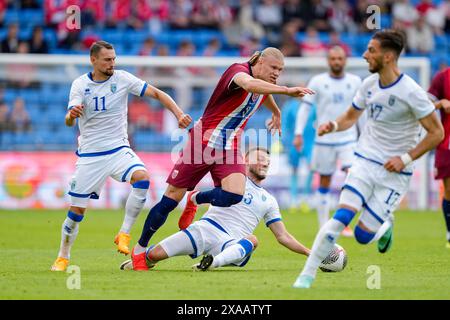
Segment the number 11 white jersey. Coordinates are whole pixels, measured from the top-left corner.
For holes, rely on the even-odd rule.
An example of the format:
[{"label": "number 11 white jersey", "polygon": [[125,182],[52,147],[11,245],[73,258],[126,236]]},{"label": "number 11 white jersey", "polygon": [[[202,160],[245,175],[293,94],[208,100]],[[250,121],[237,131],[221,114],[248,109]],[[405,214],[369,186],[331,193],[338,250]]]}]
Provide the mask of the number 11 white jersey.
[{"label": "number 11 white jersey", "polygon": [[143,96],[147,86],[146,82],[123,70],[115,70],[113,74],[109,79],[100,82],[92,80],[92,74],[88,73],[81,76],[73,81],[70,93],[68,108],[78,105],[84,105],[83,114],[78,120],[80,135],[78,139],[78,149],[77,153],[80,155],[109,151],[122,146],[129,146],[127,130],[128,96],[129,93],[139,96]]}]

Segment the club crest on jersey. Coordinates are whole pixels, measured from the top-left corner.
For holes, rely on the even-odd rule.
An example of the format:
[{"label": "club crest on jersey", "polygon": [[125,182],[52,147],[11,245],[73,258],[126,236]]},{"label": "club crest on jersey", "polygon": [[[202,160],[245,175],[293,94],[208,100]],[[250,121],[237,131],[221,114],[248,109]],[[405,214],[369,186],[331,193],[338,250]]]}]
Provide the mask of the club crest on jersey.
[{"label": "club crest on jersey", "polygon": [[394,105],[396,97],[395,99],[395,96],[391,95],[390,95],[388,102],[390,106]]},{"label": "club crest on jersey", "polygon": [[252,102],[256,102],[258,99],[260,95],[261,94],[254,94],[256,93],[252,94],[251,98]]},{"label": "club crest on jersey", "polygon": [[117,84],[116,83],[112,83],[110,87],[112,93],[115,93],[117,89]]},{"label": "club crest on jersey", "polygon": [[175,179],[179,172],[178,170],[173,170],[172,175],[171,174],[172,179]]},{"label": "club crest on jersey", "polygon": [[91,94],[90,89],[91,88],[86,88],[84,92],[84,95],[88,95]]}]

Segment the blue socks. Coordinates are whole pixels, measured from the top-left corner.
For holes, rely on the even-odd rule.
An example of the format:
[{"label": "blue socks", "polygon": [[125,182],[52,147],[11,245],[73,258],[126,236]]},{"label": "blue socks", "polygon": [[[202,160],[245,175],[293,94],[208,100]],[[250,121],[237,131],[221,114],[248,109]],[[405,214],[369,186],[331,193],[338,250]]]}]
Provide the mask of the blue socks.
[{"label": "blue socks", "polygon": [[243,198],[243,195],[241,195],[229,192],[223,190],[219,187],[218,187],[211,190],[197,193],[195,197],[197,204],[210,203],[215,206],[220,207],[229,207],[240,202]]},{"label": "blue socks", "polygon": [[[447,228],[447,232],[450,233],[450,200],[446,200],[444,197],[442,204],[442,208],[444,216],[446,223]],[[450,242],[450,239],[448,239],[449,240]]]},{"label": "blue socks", "polygon": [[169,213],[177,207],[178,202],[170,198],[163,196],[159,203],[156,204],[150,211],[146,219],[142,232],[141,236],[138,242],[140,246],[146,248],[150,240],[153,235],[165,222]]}]

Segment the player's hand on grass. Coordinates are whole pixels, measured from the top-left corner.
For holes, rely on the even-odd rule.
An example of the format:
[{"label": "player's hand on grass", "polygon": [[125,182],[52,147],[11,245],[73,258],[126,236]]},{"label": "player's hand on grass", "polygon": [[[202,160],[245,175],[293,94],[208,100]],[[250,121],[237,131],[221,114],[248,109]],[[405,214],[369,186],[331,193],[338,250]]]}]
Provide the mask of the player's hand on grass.
[{"label": "player's hand on grass", "polygon": [[312,89],[300,87],[289,87],[288,90],[287,95],[291,96],[292,97],[303,97],[308,94],[313,95],[311,94],[315,94],[315,90],[314,92]]},{"label": "player's hand on grass", "polygon": [[301,150],[302,152],[303,146],[303,142],[304,144],[303,137],[302,135],[296,135],[294,139],[293,144],[295,146],[296,150],[300,152]]},{"label": "player's hand on grass", "polygon": [[75,119],[79,117],[83,114],[83,110],[84,106],[82,105],[76,105],[78,106],[73,106],[69,111],[69,115],[70,119],[74,120]]},{"label": "player's hand on grass", "polygon": [[277,131],[279,132],[279,136],[281,136],[282,133],[281,128],[281,120],[280,116],[272,114],[272,119],[267,123],[267,127],[268,129],[272,134],[272,135]]},{"label": "player's hand on grass", "polygon": [[192,122],[192,118],[189,116],[191,115],[185,114],[184,113],[180,115],[178,119],[178,124],[179,128],[183,128],[183,129],[188,127],[191,123]]},{"label": "player's hand on grass", "polygon": [[318,136],[321,136],[329,133],[335,131],[335,125],[333,121],[328,121],[327,123],[321,124],[317,130]]},{"label": "player's hand on grass", "polygon": [[384,164],[384,168],[388,171],[391,172],[395,172],[400,173],[405,167],[405,165],[400,156],[395,156],[390,159]]}]

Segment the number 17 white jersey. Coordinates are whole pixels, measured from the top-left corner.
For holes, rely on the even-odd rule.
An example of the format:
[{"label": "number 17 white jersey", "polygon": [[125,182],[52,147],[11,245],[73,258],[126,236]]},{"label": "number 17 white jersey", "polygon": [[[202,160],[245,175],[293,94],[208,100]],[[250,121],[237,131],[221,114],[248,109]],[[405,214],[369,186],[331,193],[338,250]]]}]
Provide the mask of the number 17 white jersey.
[{"label": "number 17 white jersey", "polygon": [[[435,108],[427,96],[426,92],[411,78],[405,74],[401,74],[395,82],[385,87],[380,84],[378,72],[366,78],[357,93],[353,100],[353,107],[359,110],[367,109],[367,122],[358,142],[355,153],[357,157],[365,158],[382,165],[394,156],[400,156],[414,148],[418,143],[422,129],[419,120],[434,112]],[[410,174],[412,170],[412,163],[403,172]]]},{"label": "number 17 white jersey", "polygon": [[146,82],[123,70],[115,70],[112,76],[108,79],[104,81],[93,81],[91,73],[84,74],[73,81],[70,93],[68,108],[78,105],[84,105],[83,114],[78,120],[80,135],[78,139],[78,149],[77,154],[82,155],[109,151],[122,146],[129,146],[127,130],[128,96],[129,93],[139,96],[143,96],[147,86]]}]

